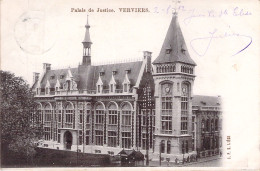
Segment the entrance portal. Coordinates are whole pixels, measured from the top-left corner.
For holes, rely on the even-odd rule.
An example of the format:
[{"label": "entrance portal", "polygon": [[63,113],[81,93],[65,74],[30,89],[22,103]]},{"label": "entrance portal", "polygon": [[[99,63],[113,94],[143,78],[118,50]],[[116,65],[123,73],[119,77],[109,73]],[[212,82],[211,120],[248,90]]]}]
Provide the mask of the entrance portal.
[{"label": "entrance portal", "polygon": [[72,135],[70,131],[66,131],[64,135],[64,141],[66,149],[71,150],[72,142]]}]

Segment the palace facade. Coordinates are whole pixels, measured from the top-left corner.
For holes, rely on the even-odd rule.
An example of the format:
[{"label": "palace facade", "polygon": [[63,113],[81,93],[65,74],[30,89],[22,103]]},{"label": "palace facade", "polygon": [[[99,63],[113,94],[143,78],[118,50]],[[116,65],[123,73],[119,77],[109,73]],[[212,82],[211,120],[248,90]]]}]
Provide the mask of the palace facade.
[{"label": "palace facade", "polygon": [[39,145],[40,147],[76,151],[87,153],[98,153],[116,155],[123,149],[135,149],[145,154],[149,153],[149,160],[165,160],[173,161],[198,155],[203,156],[209,156],[219,154],[221,147],[221,103],[219,97],[193,95],[193,89],[195,78],[195,70],[196,64],[189,55],[176,15],[173,15],[171,22],[159,55],[152,63],[151,58],[151,52],[145,51],[141,61],[103,65],[91,65],[91,47],[92,43],[89,32],[90,24],[85,25],[86,30],[83,42],[83,55],[82,64],[75,68],[51,70],[51,64],[43,63],[43,74],[34,73],[34,82],[32,89],[35,95],[35,103],[34,120],[42,124],[44,132],[43,140]]}]

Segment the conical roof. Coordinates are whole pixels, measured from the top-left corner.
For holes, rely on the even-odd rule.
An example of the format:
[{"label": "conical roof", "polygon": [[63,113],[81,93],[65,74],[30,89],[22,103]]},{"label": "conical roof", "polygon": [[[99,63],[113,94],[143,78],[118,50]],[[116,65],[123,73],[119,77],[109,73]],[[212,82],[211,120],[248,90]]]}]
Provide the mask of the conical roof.
[{"label": "conical roof", "polygon": [[[166,35],[165,39],[158,57],[154,60],[153,64],[168,63],[179,62],[188,63],[186,64],[196,65],[196,64],[191,58],[188,52],[188,50],[186,46],[185,41],[178,22],[177,15],[173,15],[171,22]],[[167,52],[168,50],[168,54]]]},{"label": "conical roof", "polygon": [[82,43],[92,43],[90,39],[90,35],[89,31],[90,25],[88,23],[88,16],[87,19],[87,24],[85,26],[86,30],[84,39]]}]

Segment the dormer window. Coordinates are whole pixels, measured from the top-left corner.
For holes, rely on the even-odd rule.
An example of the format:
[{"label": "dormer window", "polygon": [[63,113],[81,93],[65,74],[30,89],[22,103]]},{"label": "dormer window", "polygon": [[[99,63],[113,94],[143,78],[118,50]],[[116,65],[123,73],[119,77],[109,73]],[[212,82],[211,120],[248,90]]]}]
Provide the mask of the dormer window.
[{"label": "dormer window", "polygon": [[202,101],[200,102],[204,105],[206,105],[206,102]]},{"label": "dormer window", "polygon": [[49,94],[49,90],[48,86],[45,90],[45,93],[48,94]]},{"label": "dormer window", "polygon": [[124,91],[124,92],[128,92],[128,84],[126,82],[123,87]]},{"label": "dormer window", "polygon": [[170,54],[171,53],[171,49],[166,49],[166,54]]},{"label": "dormer window", "polygon": [[100,76],[102,76],[106,73],[105,72],[103,67],[99,73]]},{"label": "dormer window", "polygon": [[170,54],[172,50],[171,46],[167,47],[166,48],[166,54]]},{"label": "dormer window", "polygon": [[132,71],[130,70],[132,69],[128,68],[125,70],[126,74],[128,74]]},{"label": "dormer window", "polygon": [[100,72],[99,75],[102,76],[104,75],[104,72]]},{"label": "dormer window", "polygon": [[129,92],[130,88],[130,81],[128,77],[128,75],[126,72],[125,77],[123,83],[122,82],[123,88],[123,92]]},{"label": "dormer window", "polygon": [[185,49],[181,49],[181,51],[184,55],[186,50]]},{"label": "dormer window", "polygon": [[60,79],[63,79],[64,77],[64,75],[60,75]]},{"label": "dormer window", "polygon": [[50,79],[54,79],[56,77],[54,75],[50,77]]},{"label": "dormer window", "polygon": [[114,84],[110,84],[110,92],[114,92]]},{"label": "dormer window", "polygon": [[113,70],[112,73],[114,75],[116,75],[117,71],[115,70]]},{"label": "dormer window", "polygon": [[102,86],[98,85],[98,93],[102,92],[101,91],[101,87]]}]

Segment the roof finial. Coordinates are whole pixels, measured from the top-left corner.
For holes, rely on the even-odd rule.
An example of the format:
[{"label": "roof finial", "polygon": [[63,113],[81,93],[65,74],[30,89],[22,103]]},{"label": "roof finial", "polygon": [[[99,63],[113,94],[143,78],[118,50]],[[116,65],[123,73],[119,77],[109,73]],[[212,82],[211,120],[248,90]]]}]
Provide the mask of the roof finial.
[{"label": "roof finial", "polygon": [[85,26],[86,28],[90,28],[90,26],[88,22],[88,14],[87,16],[87,22]]},{"label": "roof finial", "polygon": [[172,0],[173,3],[175,3],[175,8],[174,9],[173,16],[177,16],[178,14],[178,9],[180,8],[177,8],[177,4],[182,2],[180,1],[182,0]]}]

